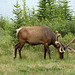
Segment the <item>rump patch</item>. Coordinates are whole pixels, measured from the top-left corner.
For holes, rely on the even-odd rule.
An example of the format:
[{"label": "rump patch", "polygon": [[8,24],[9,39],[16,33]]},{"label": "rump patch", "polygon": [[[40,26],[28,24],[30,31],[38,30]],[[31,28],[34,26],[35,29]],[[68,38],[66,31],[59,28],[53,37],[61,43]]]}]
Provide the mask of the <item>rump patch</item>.
[{"label": "rump patch", "polygon": [[19,32],[23,27],[20,28],[15,30],[17,31],[16,34],[17,36]]}]

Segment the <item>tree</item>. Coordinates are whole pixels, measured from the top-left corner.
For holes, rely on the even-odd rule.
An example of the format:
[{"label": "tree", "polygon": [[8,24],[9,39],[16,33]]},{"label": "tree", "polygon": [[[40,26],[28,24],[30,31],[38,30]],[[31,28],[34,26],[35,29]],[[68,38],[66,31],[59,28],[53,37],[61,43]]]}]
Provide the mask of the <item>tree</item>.
[{"label": "tree", "polygon": [[59,0],[58,3],[59,7],[58,8],[59,12],[59,16],[63,19],[67,20],[71,20],[72,18],[72,14],[71,16],[72,11],[71,13],[70,8],[69,7],[71,6],[68,6],[69,1],[65,0]]},{"label": "tree", "polygon": [[66,20],[71,20],[72,18],[71,12],[72,13],[69,8],[71,6],[68,6],[69,1],[65,0],[57,0],[59,1],[53,0],[40,0],[39,2],[39,6],[37,7],[39,7],[38,11],[37,16],[40,20],[44,19],[44,21],[46,17],[49,21],[57,19]]},{"label": "tree", "polygon": [[19,4],[18,5],[18,1],[17,1],[15,6],[14,4],[15,9],[13,9],[13,14],[15,15],[13,20],[12,18],[10,19],[14,22],[15,26],[16,29],[20,27],[21,27],[22,21],[23,23],[22,14],[22,10]]},{"label": "tree", "polygon": [[55,5],[56,6],[55,2],[57,1],[55,0],[47,0],[46,8],[47,6],[46,10],[47,8],[46,14],[47,12],[47,19],[49,20],[53,20],[51,19],[55,18],[55,7],[56,9]]},{"label": "tree", "polygon": [[14,41],[15,44],[17,39],[16,38],[16,29],[20,28],[21,27],[23,22],[22,15],[22,11],[21,7],[18,3],[18,2],[17,0],[16,5],[14,5],[15,9],[13,9],[13,14],[15,15],[13,20],[12,18],[10,19],[14,22],[12,26],[11,25],[11,30],[10,34],[12,37],[13,38],[12,41]]},{"label": "tree", "polygon": [[2,28],[4,30],[8,30],[8,26],[11,25],[9,23],[9,19],[10,18],[1,16],[0,19],[0,28]]},{"label": "tree", "polygon": [[25,0],[22,0],[23,4],[22,16],[23,24],[25,25],[28,21],[28,16],[26,10],[26,5]]},{"label": "tree", "polygon": [[40,20],[44,19],[44,21],[46,17],[48,20],[51,20],[55,17],[54,12],[55,14],[55,9],[56,3],[55,5],[56,0],[40,0],[39,4],[38,8],[39,7],[38,13],[38,17]]},{"label": "tree", "polygon": [[40,0],[39,2],[39,6],[37,7],[39,7],[37,15],[39,17],[37,18],[41,20],[44,19],[45,21],[46,15],[46,11],[45,13],[46,9],[46,0]]}]

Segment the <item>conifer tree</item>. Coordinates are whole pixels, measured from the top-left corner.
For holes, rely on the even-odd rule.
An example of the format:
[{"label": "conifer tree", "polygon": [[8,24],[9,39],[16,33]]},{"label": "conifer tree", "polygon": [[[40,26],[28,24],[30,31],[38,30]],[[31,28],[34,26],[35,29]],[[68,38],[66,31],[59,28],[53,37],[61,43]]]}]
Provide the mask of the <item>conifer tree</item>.
[{"label": "conifer tree", "polygon": [[16,35],[16,29],[20,28],[22,25],[23,20],[22,17],[22,11],[21,7],[18,2],[17,0],[16,5],[14,5],[15,9],[13,9],[13,14],[15,15],[13,20],[13,18],[10,19],[15,23],[12,25],[10,36],[11,34],[12,37],[12,42],[13,40],[15,44],[17,40]]},{"label": "conifer tree", "polygon": [[71,13],[70,8],[69,7],[71,6],[68,6],[69,1],[65,0],[59,0],[59,8],[58,6],[59,13],[61,18],[67,20],[71,20],[72,18],[72,14],[71,16],[72,11]]},{"label": "conifer tree", "polygon": [[26,5],[25,0],[22,0],[23,4],[22,16],[23,24],[26,24],[28,21],[28,17],[26,9]]},{"label": "conifer tree", "polygon": [[47,18],[48,20],[52,20],[54,16],[54,11],[55,13],[54,9],[55,11],[55,1],[57,0],[40,0],[39,4],[38,8],[39,6],[38,14],[38,18],[41,20]]},{"label": "conifer tree", "polygon": [[13,14],[15,15],[13,20],[12,18],[10,19],[14,22],[15,26],[16,29],[20,27],[21,27],[22,21],[23,23],[22,16],[22,11],[21,7],[18,3],[18,2],[17,0],[16,5],[14,5],[15,9],[13,9]]},{"label": "conifer tree", "polygon": [[46,15],[46,11],[45,13],[46,9],[46,0],[41,0],[39,1],[39,5],[38,8],[39,6],[38,13],[37,15],[40,20],[44,19],[45,21]]},{"label": "conifer tree", "polygon": [[54,12],[55,14],[55,7],[56,9],[55,5],[56,6],[55,2],[57,1],[55,0],[47,0],[46,8],[47,6],[46,10],[48,11],[46,11],[47,15],[46,15],[48,20],[52,20],[55,16]]}]

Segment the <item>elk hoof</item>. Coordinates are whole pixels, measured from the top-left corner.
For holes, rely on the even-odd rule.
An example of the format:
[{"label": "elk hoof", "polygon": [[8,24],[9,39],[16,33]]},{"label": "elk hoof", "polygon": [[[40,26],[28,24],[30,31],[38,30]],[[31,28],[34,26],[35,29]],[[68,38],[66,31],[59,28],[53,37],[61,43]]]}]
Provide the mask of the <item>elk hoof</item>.
[{"label": "elk hoof", "polygon": [[22,57],[19,58],[22,59]]}]

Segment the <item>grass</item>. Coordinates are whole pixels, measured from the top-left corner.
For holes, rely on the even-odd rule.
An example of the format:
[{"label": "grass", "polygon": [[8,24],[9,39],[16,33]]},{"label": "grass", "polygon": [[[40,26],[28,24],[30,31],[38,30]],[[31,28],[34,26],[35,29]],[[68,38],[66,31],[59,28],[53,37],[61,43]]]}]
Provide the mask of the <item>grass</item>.
[{"label": "grass", "polygon": [[17,57],[14,61],[13,56],[14,55],[4,55],[6,56],[2,55],[0,58],[0,75],[50,75],[48,74],[55,75],[74,75],[75,73],[75,61],[74,57],[75,59],[75,54],[73,53],[69,53],[69,55],[68,59],[65,52],[65,58],[62,60],[59,59],[58,55],[57,53],[54,57],[53,55],[51,60],[49,60],[48,55],[47,53],[47,58],[45,61],[43,58],[43,52],[37,52],[39,51],[32,52],[34,51],[24,50],[26,51],[22,51],[22,57],[24,58],[20,59],[19,58],[17,54]]}]

